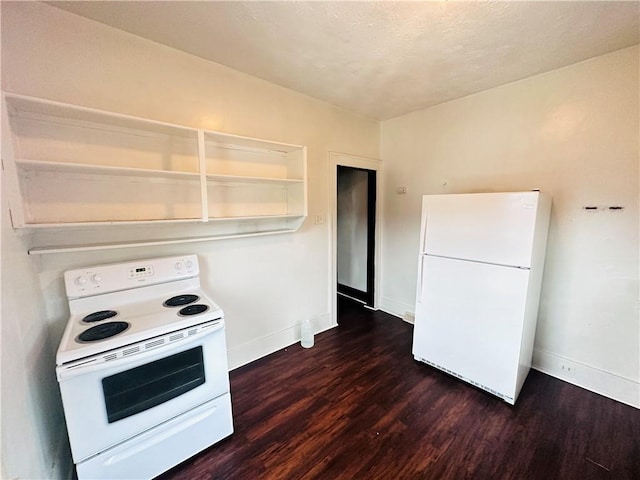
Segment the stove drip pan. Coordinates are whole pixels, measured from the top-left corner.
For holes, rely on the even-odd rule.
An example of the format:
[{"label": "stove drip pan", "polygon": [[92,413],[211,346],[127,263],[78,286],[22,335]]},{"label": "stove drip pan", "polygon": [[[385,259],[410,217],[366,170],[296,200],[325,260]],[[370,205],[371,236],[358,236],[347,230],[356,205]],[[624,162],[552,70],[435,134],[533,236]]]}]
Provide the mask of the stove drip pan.
[{"label": "stove drip pan", "polygon": [[176,296],[175,296],[165,301],[163,304],[166,307],[176,307],[185,305],[193,303],[199,300],[199,296],[191,294],[185,294]]},{"label": "stove drip pan", "polygon": [[104,310],[100,311],[94,312],[84,317],[82,321],[86,323],[91,323],[100,321],[108,319],[113,317],[117,315],[117,312],[113,310]]},{"label": "stove drip pan", "polygon": [[202,304],[192,304],[194,305],[189,305],[179,310],[178,315],[181,316],[187,316],[196,315],[205,312],[210,308],[206,305]]},{"label": "stove drip pan", "polygon": [[116,322],[109,322],[97,325],[86,330],[77,337],[78,342],[85,343],[99,341],[116,335],[128,329],[130,325],[128,322],[123,322],[120,321]]}]

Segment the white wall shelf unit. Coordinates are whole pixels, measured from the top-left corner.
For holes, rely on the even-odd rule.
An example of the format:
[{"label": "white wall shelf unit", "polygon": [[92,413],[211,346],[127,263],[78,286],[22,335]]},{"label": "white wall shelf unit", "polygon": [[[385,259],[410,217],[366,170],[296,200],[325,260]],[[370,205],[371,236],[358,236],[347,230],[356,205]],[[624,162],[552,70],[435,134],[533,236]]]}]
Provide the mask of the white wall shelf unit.
[{"label": "white wall shelf unit", "polygon": [[[20,234],[32,234],[30,253],[37,253],[159,244],[292,232],[299,229],[307,215],[306,147],[203,130],[9,93],[3,93],[3,167],[7,176],[12,224]],[[162,238],[151,240],[140,230],[127,242],[120,239],[121,235],[108,234],[114,227],[166,225],[180,225],[180,237],[166,229],[162,230]],[[71,241],[59,232],[85,232],[92,229],[101,229],[104,242],[90,243],[89,235],[74,235]],[[200,228],[191,235],[189,229],[198,223],[207,224],[204,234]],[[66,243],[79,239],[86,243]]]}]

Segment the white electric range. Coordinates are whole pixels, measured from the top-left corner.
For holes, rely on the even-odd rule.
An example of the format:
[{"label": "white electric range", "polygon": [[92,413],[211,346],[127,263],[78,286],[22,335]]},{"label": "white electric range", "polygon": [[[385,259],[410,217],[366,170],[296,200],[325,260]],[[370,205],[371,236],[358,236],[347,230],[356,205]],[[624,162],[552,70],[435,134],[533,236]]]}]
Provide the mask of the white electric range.
[{"label": "white electric range", "polygon": [[194,254],[88,267],[65,272],[65,283],[69,304],[70,316],[56,356],[57,372],[73,456],[79,478],[150,479],[231,434],[233,430],[223,312],[200,287],[198,259]]}]

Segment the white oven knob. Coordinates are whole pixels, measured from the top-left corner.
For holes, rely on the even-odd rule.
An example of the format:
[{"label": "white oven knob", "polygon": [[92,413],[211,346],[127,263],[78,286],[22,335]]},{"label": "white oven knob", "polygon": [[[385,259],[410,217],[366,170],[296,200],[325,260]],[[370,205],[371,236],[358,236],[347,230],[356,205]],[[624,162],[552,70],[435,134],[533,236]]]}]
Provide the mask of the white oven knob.
[{"label": "white oven knob", "polygon": [[178,261],[180,262],[176,262],[175,267],[175,269],[179,271],[182,270],[183,266],[184,266],[182,262],[183,261]]},{"label": "white oven knob", "polygon": [[81,286],[85,285],[87,281],[87,279],[85,276],[81,275],[81,276],[76,277],[75,282],[76,285]]},{"label": "white oven knob", "polygon": [[98,284],[102,279],[101,275],[99,274],[95,274],[91,277],[91,281],[95,284]]},{"label": "white oven knob", "polygon": [[185,263],[187,269],[191,269],[193,266],[193,262],[189,260],[188,259]]}]

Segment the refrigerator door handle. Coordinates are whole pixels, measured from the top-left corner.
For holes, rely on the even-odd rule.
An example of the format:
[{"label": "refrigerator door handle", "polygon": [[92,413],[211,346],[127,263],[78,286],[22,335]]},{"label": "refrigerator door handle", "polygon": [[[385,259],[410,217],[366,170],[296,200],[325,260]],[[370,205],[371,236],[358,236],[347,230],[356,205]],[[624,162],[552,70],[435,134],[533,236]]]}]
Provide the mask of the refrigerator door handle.
[{"label": "refrigerator door handle", "polygon": [[427,226],[428,218],[426,214],[423,219],[423,223],[421,232],[422,234],[420,249],[420,253],[424,254],[425,252],[426,244],[427,230]]},{"label": "refrigerator door handle", "polygon": [[425,257],[422,255],[420,256],[419,265],[418,285],[417,296],[417,302],[422,304],[423,277],[424,271],[424,261]]}]

